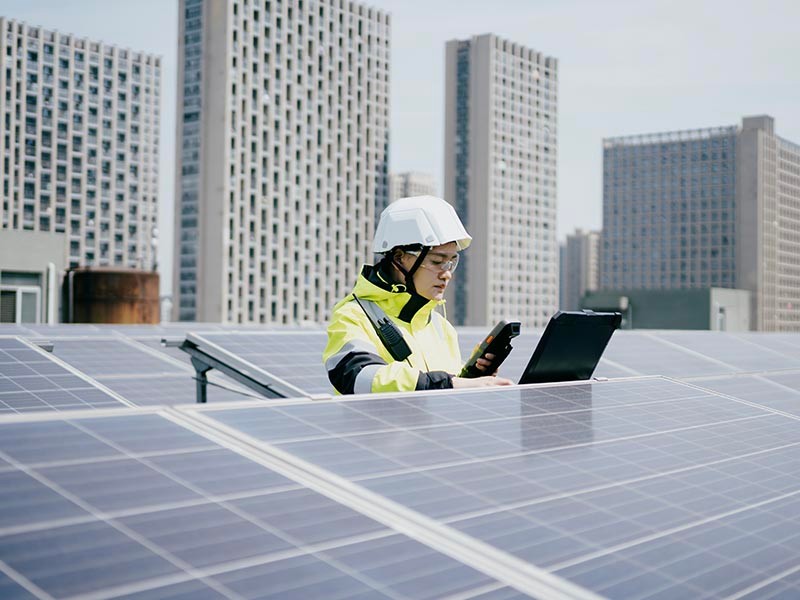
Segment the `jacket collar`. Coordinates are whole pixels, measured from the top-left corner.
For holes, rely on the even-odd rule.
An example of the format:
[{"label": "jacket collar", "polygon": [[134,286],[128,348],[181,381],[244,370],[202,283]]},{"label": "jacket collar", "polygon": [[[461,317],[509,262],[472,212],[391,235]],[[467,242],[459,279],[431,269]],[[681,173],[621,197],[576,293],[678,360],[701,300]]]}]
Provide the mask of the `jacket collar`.
[{"label": "jacket collar", "polygon": [[429,300],[416,293],[412,294],[407,291],[405,285],[393,282],[379,266],[365,265],[362,269],[355,286],[353,292],[361,298],[379,303],[384,311],[388,314],[394,316],[407,323],[424,324],[429,321],[431,312],[445,301]]}]

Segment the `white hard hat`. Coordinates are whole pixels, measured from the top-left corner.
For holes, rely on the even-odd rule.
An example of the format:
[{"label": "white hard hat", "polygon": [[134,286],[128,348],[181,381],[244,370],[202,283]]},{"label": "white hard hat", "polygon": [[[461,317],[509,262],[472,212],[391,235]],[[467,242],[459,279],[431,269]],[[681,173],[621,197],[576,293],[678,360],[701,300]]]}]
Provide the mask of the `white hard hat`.
[{"label": "white hard hat", "polygon": [[396,200],[383,210],[374,236],[373,253],[385,253],[396,247],[417,244],[431,247],[456,242],[460,251],[467,248],[471,242],[471,237],[466,231],[453,207],[443,199],[431,196],[416,196]]}]

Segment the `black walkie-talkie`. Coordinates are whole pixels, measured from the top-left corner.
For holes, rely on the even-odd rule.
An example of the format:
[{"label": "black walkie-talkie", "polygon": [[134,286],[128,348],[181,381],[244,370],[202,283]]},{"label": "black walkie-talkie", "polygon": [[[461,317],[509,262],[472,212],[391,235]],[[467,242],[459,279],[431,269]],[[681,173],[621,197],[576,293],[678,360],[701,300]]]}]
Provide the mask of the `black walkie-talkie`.
[{"label": "black walkie-talkie", "polygon": [[392,357],[397,361],[402,361],[409,357],[412,353],[400,330],[382,310],[373,303],[366,300],[364,304],[354,293],[353,297],[365,313],[381,341]]},{"label": "black walkie-talkie", "polygon": [[[509,341],[520,334],[520,322],[515,321],[508,322],[504,320],[498,323],[476,348],[459,373],[459,377],[472,378],[493,374],[513,349]],[[477,368],[476,363],[478,358],[484,357],[485,354],[494,354],[490,371],[482,371]]]}]

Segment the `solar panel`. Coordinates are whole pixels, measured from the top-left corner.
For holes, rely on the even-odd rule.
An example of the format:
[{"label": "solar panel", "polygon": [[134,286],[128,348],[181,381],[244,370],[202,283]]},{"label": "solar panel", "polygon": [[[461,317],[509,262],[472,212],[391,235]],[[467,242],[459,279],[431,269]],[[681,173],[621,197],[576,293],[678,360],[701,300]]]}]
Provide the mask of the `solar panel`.
[{"label": "solar panel", "polygon": [[760,332],[737,332],[730,334],[732,337],[749,342],[757,347],[761,347],[770,349],[791,358],[795,360],[800,360],[800,337],[796,334],[791,334],[771,332],[770,333]]},{"label": "solar panel", "polygon": [[[700,332],[617,332],[611,342],[623,342],[595,374],[666,372],[690,384],[654,377],[596,383],[372,396],[313,402],[302,400],[182,407],[164,412],[127,408],[125,417],[94,411],[85,417],[0,417],[0,597],[48,596],[205,597],[458,597],[505,598],[544,589],[575,597],[595,593],[614,598],[763,596],[796,592],[800,538],[800,475],[800,428],[794,415],[800,416],[800,337]],[[164,359],[117,331],[101,328],[85,339],[55,340],[55,350],[94,376],[142,405],[194,398],[194,383],[178,361]],[[321,362],[324,331],[237,331],[211,333],[225,350],[295,376],[316,366],[327,382]],[[516,354],[523,369],[539,335],[520,337],[501,374],[511,377]],[[24,346],[15,363],[59,362],[19,340]],[[460,337],[471,348],[484,332]],[[33,375],[0,376],[0,400],[4,382]]]},{"label": "solar panel", "polygon": [[796,371],[791,372],[780,372],[768,373],[764,375],[765,378],[793,391],[800,393],[800,372]]},{"label": "solar panel", "polygon": [[[687,332],[661,332],[658,336],[659,340],[668,343],[675,344],[687,350],[693,354],[700,354],[714,359],[738,372],[800,368],[800,358],[794,358],[785,355],[784,351],[774,350],[758,344],[756,340],[750,340],[724,332]],[[762,340],[769,339],[770,334],[764,332],[758,337]]]},{"label": "solar panel", "polygon": [[[85,373],[137,406],[162,405],[171,405],[196,402],[196,390],[193,370],[183,357],[179,361],[138,342],[122,336],[111,338],[94,336],[86,338],[53,338],[54,354],[77,369]],[[209,398],[213,401],[237,401],[251,397],[251,393],[218,373],[213,380],[230,389],[210,385]]]},{"label": "solar panel", "polygon": [[639,375],[660,375],[682,377],[725,374],[736,371],[732,366],[721,364],[714,359],[691,354],[686,349],[662,342],[659,336],[640,332],[617,331],[612,337],[603,355],[605,361],[598,365],[595,375],[600,376],[607,376],[606,366],[608,362],[625,367]]},{"label": "solar panel", "polygon": [[763,374],[740,374],[728,377],[700,378],[691,380],[692,384],[740,399],[755,403],[773,410],[780,411],[800,417],[800,373],[781,373],[777,374],[765,373]]},{"label": "solar panel", "polygon": [[187,372],[184,366],[152,354],[143,348],[135,346],[126,340],[109,338],[99,339],[86,338],[82,339],[55,339],[53,353],[60,358],[92,377],[135,375],[142,374],[183,374]]},{"label": "solar panel", "polygon": [[58,362],[49,354],[18,338],[0,337],[0,414],[40,411],[57,411],[106,407],[120,407],[129,405],[121,399],[91,380]]},{"label": "solar panel", "polygon": [[302,461],[316,466],[551,573],[608,597],[718,597],[791,585],[800,543],[800,430],[797,419],[660,377],[580,384],[356,398],[334,402],[300,402],[234,409],[198,409],[205,417]]},{"label": "solar panel", "polygon": [[328,337],[324,331],[291,331],[247,332],[233,332],[221,333],[207,332],[192,334],[193,338],[206,344],[210,344],[245,361],[266,374],[310,394],[332,394],[333,390],[322,362],[322,355]]},{"label": "solar panel", "polygon": [[9,336],[32,337],[37,337],[37,333],[23,325],[16,324],[0,323],[0,336]]},{"label": "solar panel", "polygon": [[[196,402],[196,389],[194,377],[188,374],[176,374],[172,375],[118,377],[109,379],[100,379],[104,385],[137,406],[144,406],[165,405],[169,406]],[[209,386],[208,393],[208,399],[212,402],[226,402],[251,399],[255,396],[249,391],[236,392],[229,389],[215,386]],[[235,383],[226,384],[238,387]]]},{"label": "solar panel", "polygon": [[91,324],[76,324],[60,323],[58,324],[30,324],[25,326],[37,335],[46,337],[51,335],[72,336],[107,335],[107,331],[104,332],[99,326]]},{"label": "solar panel", "polygon": [[0,552],[2,597],[124,597],[147,598],[184,597],[287,598],[423,598],[458,597],[511,598],[523,596],[498,580],[441,553],[338,502],[163,417],[134,410],[132,415],[0,424]]}]

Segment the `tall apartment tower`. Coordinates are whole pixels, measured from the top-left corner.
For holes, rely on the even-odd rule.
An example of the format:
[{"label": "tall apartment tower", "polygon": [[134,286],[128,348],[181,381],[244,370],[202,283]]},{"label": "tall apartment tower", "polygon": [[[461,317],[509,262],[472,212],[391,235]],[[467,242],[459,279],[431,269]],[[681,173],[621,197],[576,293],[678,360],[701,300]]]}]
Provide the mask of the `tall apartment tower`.
[{"label": "tall apartment tower", "polygon": [[487,325],[503,318],[514,318],[529,327],[543,328],[558,306],[558,245],[556,241],[557,105],[558,63],[556,59],[490,34],[446,43],[445,166],[444,196],[457,210],[473,239],[455,278],[455,322],[460,325]]},{"label": "tall apartment tower", "polygon": [[36,27],[0,16],[0,181],[2,185],[1,229],[62,233],[69,266],[118,266],[149,269],[156,267],[158,199],[158,165],[160,84],[161,78],[159,57]]},{"label": "tall apartment tower", "polygon": [[236,323],[324,321],[336,300],[351,288],[363,263],[370,260],[376,205],[385,205],[388,192],[388,159],[390,20],[388,14],[359,3],[340,0],[285,2],[274,0],[180,0],[179,53],[174,311],[176,319]]},{"label": "tall apartment tower", "polygon": [[768,331],[800,331],[800,272],[796,265],[800,250],[800,146],[776,136],[772,116],[744,117],[742,125],[604,139],[604,211],[601,289],[664,289],[709,287],[740,288],[752,291],[751,323],[754,329]]},{"label": "tall apartment tower", "polygon": [[425,195],[436,196],[437,194],[436,185],[433,176],[427,173],[414,172],[390,173],[389,184],[389,203],[400,198]]},{"label": "tall apartment tower", "polygon": [[599,284],[600,254],[600,233],[596,231],[585,232],[578,228],[573,234],[569,234],[561,247],[560,258],[560,296],[559,309],[564,310],[581,310],[581,300],[586,292],[598,290]]}]

